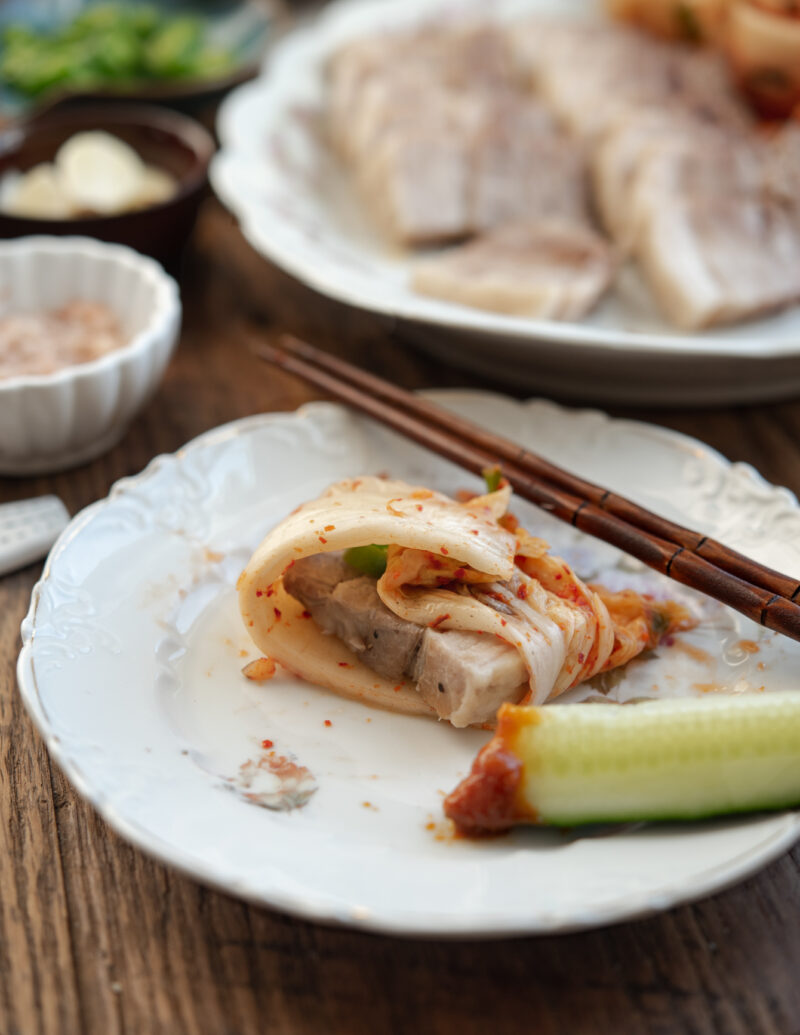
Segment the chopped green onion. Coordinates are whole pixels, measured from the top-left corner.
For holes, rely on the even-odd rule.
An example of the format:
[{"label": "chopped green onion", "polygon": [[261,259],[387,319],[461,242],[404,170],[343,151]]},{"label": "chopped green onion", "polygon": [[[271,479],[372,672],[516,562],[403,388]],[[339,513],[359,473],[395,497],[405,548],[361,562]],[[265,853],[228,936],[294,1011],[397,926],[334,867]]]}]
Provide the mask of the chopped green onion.
[{"label": "chopped green onion", "polygon": [[347,549],[344,553],[345,562],[352,568],[362,574],[377,579],[383,575],[386,569],[388,554],[388,545],[371,545]]},{"label": "chopped green onion", "polygon": [[482,475],[485,481],[488,493],[492,493],[498,490],[503,480],[502,469],[496,465],[491,467],[487,467],[482,470]]}]

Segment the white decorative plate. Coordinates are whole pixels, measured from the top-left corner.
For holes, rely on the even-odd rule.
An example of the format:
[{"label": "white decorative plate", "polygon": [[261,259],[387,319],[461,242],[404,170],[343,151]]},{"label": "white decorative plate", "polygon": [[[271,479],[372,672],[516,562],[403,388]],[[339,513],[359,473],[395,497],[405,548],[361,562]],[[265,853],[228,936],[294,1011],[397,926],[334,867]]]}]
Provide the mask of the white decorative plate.
[{"label": "white decorative plate", "polygon": [[[405,321],[403,331],[423,347],[451,361],[497,378],[504,377],[535,391],[589,400],[687,405],[795,395],[800,388],[800,306],[762,320],[700,334],[680,335],[660,317],[642,282],[632,269],[625,270],[616,289],[584,323],[562,323],[504,316],[417,295],[407,286],[412,257],[386,244],[364,212],[347,177],[325,145],[319,119],[324,95],[323,70],[326,57],[345,39],[456,9],[485,10],[480,4],[446,0],[341,0],[277,46],[260,78],[233,92],[221,107],[217,126],[222,148],[211,164],[211,180],[218,195],[239,220],[244,234],[255,249],[315,289],[347,303]],[[497,0],[491,7],[498,18],[540,10],[585,17],[597,7],[594,0]]]},{"label": "white decorative plate", "polygon": [[[489,734],[369,709],[283,675],[261,685],[247,681],[239,670],[254,654],[238,614],[234,583],[251,550],[274,523],[333,480],[361,472],[384,472],[451,491],[478,483],[459,469],[332,404],[313,404],[296,413],[249,418],[207,433],[176,454],[160,457],[75,518],[52,551],[23,625],[18,675],[23,698],[58,764],[117,832],[160,859],[233,894],[308,918],[403,934],[491,936],[560,931],[622,920],[712,892],[747,875],[784,851],[800,836],[800,813],[782,813],[713,822],[615,829],[600,836],[529,829],[484,842],[447,837],[441,815],[442,794],[453,787]],[[545,402],[517,403],[490,394],[457,392],[432,397],[545,453],[558,462],[716,535],[763,560],[800,574],[800,510],[793,496],[692,440],[642,424],[611,420],[597,412],[570,413]],[[716,605],[703,603],[704,624],[677,645],[629,666],[610,698],[716,691],[723,684],[737,693],[795,686],[800,644],[779,638]],[[517,512],[586,574],[675,594],[688,593],[518,500]],[[269,791],[269,778],[256,771],[265,739],[312,772],[318,788],[303,807],[281,812],[259,807],[245,796]]]}]

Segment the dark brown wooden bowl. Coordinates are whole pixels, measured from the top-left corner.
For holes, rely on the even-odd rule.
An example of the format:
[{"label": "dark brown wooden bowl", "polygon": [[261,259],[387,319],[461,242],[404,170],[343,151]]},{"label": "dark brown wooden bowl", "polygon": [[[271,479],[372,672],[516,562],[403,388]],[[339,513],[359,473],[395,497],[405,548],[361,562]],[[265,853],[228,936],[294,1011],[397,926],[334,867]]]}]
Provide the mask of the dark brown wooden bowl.
[{"label": "dark brown wooden bowl", "polygon": [[167,263],[175,259],[192,230],[200,202],[207,185],[207,168],[215,147],[212,137],[200,124],[186,115],[153,106],[109,105],[52,111],[20,127],[12,127],[0,133],[0,176],[11,170],[25,171],[42,162],[52,161],[60,146],[75,133],[90,130],[103,130],[116,136],[131,146],[146,163],[162,168],[174,176],[178,185],[175,194],[165,201],[129,213],[59,220],[22,217],[0,212],[0,239],[36,234],[57,235],[85,235],[105,241],[120,243]]}]

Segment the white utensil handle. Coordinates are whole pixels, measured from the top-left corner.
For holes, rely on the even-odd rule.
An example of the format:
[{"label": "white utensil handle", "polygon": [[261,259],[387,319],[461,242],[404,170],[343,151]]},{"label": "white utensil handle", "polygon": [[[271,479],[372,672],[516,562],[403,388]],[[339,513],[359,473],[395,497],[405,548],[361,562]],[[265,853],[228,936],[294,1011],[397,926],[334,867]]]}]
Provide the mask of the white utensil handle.
[{"label": "white utensil handle", "polygon": [[37,498],[4,504],[0,504],[0,577],[41,559],[46,555],[61,532],[69,522],[70,516],[62,501],[57,496],[45,496]]}]

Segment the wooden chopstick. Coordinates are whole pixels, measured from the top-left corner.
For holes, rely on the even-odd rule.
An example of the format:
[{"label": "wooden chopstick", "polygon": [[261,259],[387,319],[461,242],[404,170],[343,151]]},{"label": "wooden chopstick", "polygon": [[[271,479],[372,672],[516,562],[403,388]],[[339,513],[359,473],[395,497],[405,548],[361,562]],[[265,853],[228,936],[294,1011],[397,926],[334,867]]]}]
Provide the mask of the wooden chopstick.
[{"label": "wooden chopstick", "polygon": [[800,581],[762,565],[709,537],[678,524],[652,512],[628,499],[566,471],[520,445],[417,396],[290,335],[282,335],[280,341],[285,351],[356,385],[376,398],[404,408],[449,431],[486,449],[498,464],[505,461],[572,495],[588,501],[644,531],[696,554],[745,581],[795,601],[800,593]]},{"label": "wooden chopstick", "polygon": [[488,466],[498,465],[515,492],[577,528],[622,549],[649,566],[736,609],[761,625],[800,641],[800,606],[793,599],[800,591],[799,581],[775,572],[709,538],[645,510],[633,502],[567,472],[519,446],[402,389],[295,338],[283,336],[279,348],[253,339],[250,347],[261,358],[292,373],[462,467],[479,474]]}]

